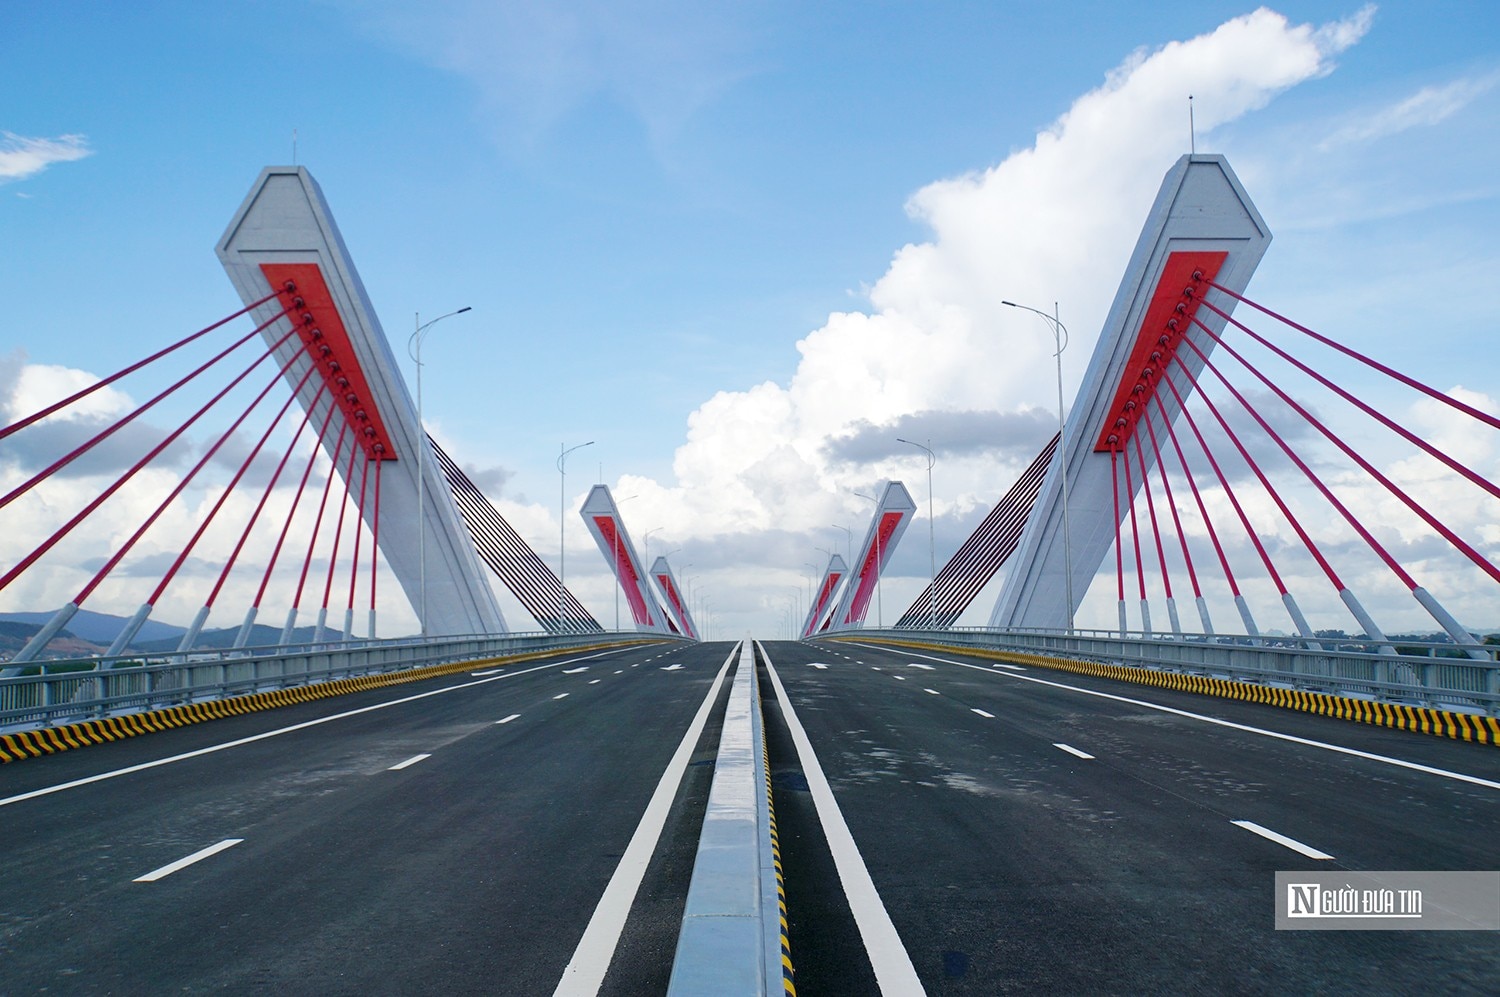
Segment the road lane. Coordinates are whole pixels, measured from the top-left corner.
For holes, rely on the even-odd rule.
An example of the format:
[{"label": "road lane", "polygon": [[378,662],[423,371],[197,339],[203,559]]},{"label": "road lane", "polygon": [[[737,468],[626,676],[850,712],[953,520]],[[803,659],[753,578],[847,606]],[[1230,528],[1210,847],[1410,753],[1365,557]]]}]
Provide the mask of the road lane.
[{"label": "road lane", "polygon": [[[658,780],[730,647],[717,645],[617,652],[572,675],[555,666],[483,679],[446,679],[304,705],[295,718],[276,710],[14,765],[25,790],[63,782],[333,714],[444,687],[449,691],[0,808],[6,860],[0,871],[0,962],[7,991],[50,987],[145,992],[171,988],[248,990],[276,986],[330,993],[449,991],[548,992],[556,983]],[[150,884],[131,882],[145,872],[231,837],[242,842]],[[13,797],[17,788],[3,771],[0,797]],[[643,664],[681,664],[673,673]]]},{"label": "road lane", "polygon": [[[1500,791],[1037,683],[973,658],[862,647],[775,643],[766,646],[815,747],[876,885],[930,993],[1186,991],[1222,987],[1228,979],[1247,991],[1429,986],[1438,968],[1455,981],[1500,979],[1500,947],[1492,935],[1426,932],[1336,933],[1273,932],[1273,887],[1277,869],[1496,869],[1500,855],[1492,830],[1500,820]],[[1033,669],[1024,673],[1380,752],[1491,779],[1500,774],[1494,749],[1134,686]],[[1250,822],[1336,857],[1317,861],[1231,822]],[[797,884],[788,879],[789,906],[795,911]],[[1059,743],[1095,757],[1089,760],[1059,749]]]}]

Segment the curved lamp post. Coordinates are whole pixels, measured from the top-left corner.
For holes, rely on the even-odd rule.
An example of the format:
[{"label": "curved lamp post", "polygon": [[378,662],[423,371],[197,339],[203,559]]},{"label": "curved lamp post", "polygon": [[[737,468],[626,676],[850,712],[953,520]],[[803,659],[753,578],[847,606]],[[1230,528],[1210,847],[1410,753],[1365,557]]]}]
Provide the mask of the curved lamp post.
[{"label": "curved lamp post", "polygon": [[1054,313],[1050,315],[1037,309],[1009,301],[1001,301],[1005,305],[1031,312],[1046,320],[1051,326],[1054,334],[1057,382],[1059,438],[1059,463],[1061,472],[1065,558],[1064,568],[1068,616],[1068,634],[1072,635],[1074,628],[1074,608],[1070,528],[1068,501],[1068,473],[1066,440],[1064,434],[1064,406],[1061,355],[1068,344],[1069,332],[1057,316],[1058,305],[1054,301]]},{"label": "curved lamp post", "polygon": [[564,448],[566,444],[560,444],[560,455],[556,463],[560,476],[560,497],[559,502],[560,524],[560,547],[559,556],[560,560],[558,606],[558,626],[560,630],[563,626],[563,611],[566,593],[565,584],[565,526],[566,522],[565,503],[565,466],[566,458],[570,453],[594,444],[594,440],[569,448]]},{"label": "curved lamp post", "polygon": [[414,313],[414,331],[408,342],[408,353],[417,366],[417,430],[415,444],[417,450],[418,502],[419,573],[420,628],[423,639],[427,634],[427,609],[425,579],[425,461],[426,439],[423,410],[421,346],[427,331],[439,321],[471,310],[470,305],[435,318],[426,323],[421,323],[419,313]]},{"label": "curved lamp post", "polygon": [[931,585],[929,591],[929,612],[928,629],[936,629],[936,578],[932,478],[932,471],[935,464],[935,455],[930,446],[897,437],[898,442],[914,446],[924,451],[927,458],[927,467],[929,507],[929,545],[931,576]]}]

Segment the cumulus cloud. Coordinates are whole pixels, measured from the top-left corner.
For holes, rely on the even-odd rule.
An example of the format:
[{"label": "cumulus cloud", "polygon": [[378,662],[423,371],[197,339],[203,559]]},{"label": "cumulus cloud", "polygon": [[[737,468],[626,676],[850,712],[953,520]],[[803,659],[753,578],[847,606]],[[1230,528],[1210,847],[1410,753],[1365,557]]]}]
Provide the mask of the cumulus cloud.
[{"label": "cumulus cloud", "polygon": [[870,508],[850,493],[881,477],[918,481],[926,459],[912,448],[884,445],[885,436],[912,435],[945,454],[936,470],[939,518],[993,503],[1050,435],[1044,423],[1055,405],[1051,377],[1053,341],[1049,328],[1001,301],[1059,302],[1074,341],[1063,357],[1074,384],[1085,365],[1126,258],[1163,174],[1181,153],[1182,98],[1191,91],[1200,99],[1199,127],[1205,132],[1257,109],[1287,88],[1330,71],[1335,57],[1368,30],[1369,10],[1326,26],[1294,25],[1275,12],[1260,9],[1200,37],[1133,54],[1026,147],[989,169],[930,184],[912,195],[906,210],[932,232],[928,240],[902,247],[868,293],[869,311],[838,312],[796,344],[801,360],[790,382],[717,393],[690,415],[686,443],[676,452],[672,485],[634,479],[619,486],[639,494],[653,522],[673,522],[694,536],[726,535],[751,529],[826,530],[829,523],[865,522]]},{"label": "cumulus cloud", "polygon": [[41,172],[53,163],[79,160],[93,154],[85,136],[77,134],[67,134],[54,138],[32,138],[18,135],[8,131],[0,131],[0,183],[26,179]]},{"label": "cumulus cloud", "polygon": [[925,410],[903,415],[888,424],[878,425],[862,418],[850,425],[845,433],[827,442],[822,452],[830,461],[864,464],[908,453],[907,445],[899,442],[898,437],[928,444],[940,456],[975,456],[1012,451],[1018,456],[1037,453],[1056,432],[1056,414],[1033,410],[1014,412]]}]

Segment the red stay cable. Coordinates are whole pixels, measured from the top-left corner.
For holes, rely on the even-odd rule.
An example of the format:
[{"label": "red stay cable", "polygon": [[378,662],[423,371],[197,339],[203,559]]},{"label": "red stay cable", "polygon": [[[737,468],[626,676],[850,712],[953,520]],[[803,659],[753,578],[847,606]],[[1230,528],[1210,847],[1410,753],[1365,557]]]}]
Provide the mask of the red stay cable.
[{"label": "red stay cable", "polygon": [[[301,500],[330,422],[337,406],[331,403],[324,418],[298,486],[298,490],[286,517],[283,526],[264,573],[253,604],[256,608],[260,606],[281,551],[289,533],[290,527]],[[309,404],[309,413],[314,406]]]},{"label": "red stay cable", "polygon": [[[1221,487],[1230,501],[1249,539],[1259,555],[1279,594],[1284,596],[1289,593],[1284,583],[1228,480],[1171,377],[1170,368],[1160,381],[1168,386],[1202,451],[1209,462]],[[1220,555],[1227,574],[1228,568],[1221,550]]]},{"label": "red stay cable", "polygon": [[[1487,492],[1493,497],[1500,498],[1500,486],[1462,463],[1418,435],[1405,428],[1364,401],[1296,358],[1232,316],[1205,300],[1203,304],[1275,354],[1382,424]],[[1221,337],[1215,336],[1216,341],[1222,342]]]},{"label": "red stay cable", "polygon": [[[1336,591],[1343,591],[1345,587],[1336,572],[1261,468],[1208,395],[1200,389],[1198,394],[1266,491],[1335,588]],[[1252,409],[1250,413],[1260,421],[1264,429],[1280,442],[1273,430]],[[1206,357],[1185,336],[1182,341],[1192,347],[1206,363]],[[1230,386],[1230,391],[1246,406],[1244,399]],[[1302,466],[1300,460],[1282,445],[1289,455]],[[1181,365],[1180,353],[1173,358]]]},{"label": "red stay cable", "polygon": [[[1183,473],[1188,483],[1203,522],[1209,535],[1232,595],[1237,597],[1241,594],[1236,580],[1203,499],[1186,459],[1185,453],[1177,436],[1171,420],[1167,415],[1159,394],[1154,394],[1153,397],[1161,413]],[[1195,593],[1197,592],[1195,579]],[[1191,560],[1189,566],[1191,572]]]},{"label": "red stay cable", "polygon": [[[344,440],[349,434],[350,428],[346,422],[342,428],[335,447],[332,452],[323,494],[318,508],[318,512],[310,538],[294,600],[293,609],[299,609],[316,544],[319,535],[336,471]],[[351,443],[357,447],[357,439]]]},{"label": "red stay cable", "polygon": [[341,543],[342,529],[349,503],[349,497],[355,460],[360,448],[356,445],[351,447],[347,472],[344,476],[344,493],[340,505],[333,546],[329,561],[329,565],[322,605],[322,609],[326,610],[329,604],[339,548]]},{"label": "red stay cable", "polygon": [[1168,507],[1171,512],[1174,524],[1195,597],[1201,596],[1201,591],[1186,537],[1172,493],[1168,476],[1155,433],[1147,413],[1143,417],[1153,449],[1154,459],[1161,481]]},{"label": "red stay cable", "polygon": [[213,444],[134,533],[109,560],[72,601],[79,606],[95,589],[187,487],[198,473],[232,436],[281,379],[284,373],[284,367],[266,385],[235,421]]},{"label": "red stay cable", "polygon": [[[262,330],[285,315],[290,310],[290,306],[270,320],[245,335],[184,377],[136,409],[26,481],[0,499],[1,509],[64,466],[88,451],[124,427],[168,396],[232,352]],[[266,353],[231,384],[236,384],[255,366],[295,333],[295,328],[284,336]]]},{"label": "red stay cable", "polygon": [[57,531],[51,537],[15,566],[0,579],[0,589],[4,588],[57,543],[90,514],[179,437],[199,418],[243,380],[283,342],[294,333],[294,329],[215,395],[191,417],[164,439]]},{"label": "red stay cable", "polygon": [[27,417],[0,430],[0,440],[68,406],[149,364],[187,345],[238,317],[275,298],[282,292],[278,291],[270,294],[232,314],[153,354]]},{"label": "red stay cable", "polygon": [[[222,568],[218,579],[206,601],[206,605],[212,606],[239,556],[301,436],[310,418],[313,407],[326,389],[326,382],[306,408],[303,418],[291,443],[285,450],[233,550]],[[241,473],[247,470],[265,444],[275,423],[262,437],[243,465]],[[308,371],[293,391],[287,406],[294,400],[309,376],[317,367],[310,365]],[[286,407],[277,415],[277,423],[284,415]],[[231,483],[230,490],[235,486]]]},{"label": "red stay cable", "polygon": [[1142,479],[1142,489],[1146,495],[1149,517],[1153,531],[1153,536],[1164,585],[1165,597],[1170,600],[1172,596],[1171,583],[1160,533],[1159,524],[1155,513],[1153,496],[1139,434],[1132,434],[1137,446],[1138,461]]},{"label": "red stay cable", "polygon": [[1495,428],[1500,428],[1500,418],[1477,409],[1383,364],[1312,330],[1211,280],[1206,280],[1209,285],[1314,339],[1437,400]]}]

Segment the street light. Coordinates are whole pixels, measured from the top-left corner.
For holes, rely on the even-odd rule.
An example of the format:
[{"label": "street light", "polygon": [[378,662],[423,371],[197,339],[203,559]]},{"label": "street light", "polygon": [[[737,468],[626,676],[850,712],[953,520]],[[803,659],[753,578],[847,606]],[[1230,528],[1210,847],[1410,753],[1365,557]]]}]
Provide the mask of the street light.
[{"label": "street light", "polygon": [[556,463],[560,476],[560,498],[559,502],[560,522],[560,562],[557,624],[560,630],[563,628],[563,609],[566,592],[565,585],[565,527],[566,523],[565,502],[565,463],[567,455],[579,449],[592,445],[595,441],[590,441],[567,449],[564,444],[560,444],[560,455]]},{"label": "street light", "polygon": [[1065,556],[1064,568],[1068,616],[1068,634],[1072,635],[1074,628],[1074,608],[1070,528],[1068,502],[1068,472],[1066,442],[1064,434],[1064,405],[1061,356],[1068,343],[1069,333],[1057,315],[1058,305],[1054,301],[1054,313],[1050,315],[1031,307],[1008,301],[1001,301],[1005,305],[1031,312],[1046,320],[1051,326],[1054,333],[1057,382],[1059,438],[1059,462],[1061,470]]},{"label": "street light", "polygon": [[421,347],[427,330],[441,320],[470,311],[472,306],[467,306],[440,316],[425,323],[420,323],[419,313],[414,313],[414,331],[408,342],[408,353],[417,366],[417,430],[415,444],[417,452],[417,469],[419,497],[417,523],[419,543],[419,554],[420,628],[423,639],[427,634],[427,612],[425,578],[425,463],[426,437],[423,416],[422,372]]},{"label": "street light", "polygon": [[928,492],[929,502],[929,544],[931,577],[928,629],[936,629],[936,580],[932,472],[935,462],[935,455],[929,446],[901,438],[896,438],[899,442],[917,447],[926,452],[927,460]]},{"label": "street light", "polygon": [[[881,532],[879,518],[880,503],[878,498],[858,492],[853,492],[856,496],[870,500],[875,504],[874,535],[876,559],[877,601],[877,629],[883,629],[883,596],[881,554]],[[851,564],[851,570],[855,570],[857,580],[858,572]]]},{"label": "street light", "polygon": [[645,568],[649,572],[649,545],[650,535],[663,529],[662,527],[656,527],[646,531],[643,535],[643,542],[644,546],[643,561],[646,561]]},{"label": "street light", "polygon": [[846,560],[852,563],[852,530],[848,527],[837,524],[832,524],[832,528],[840,529],[846,533]]}]

